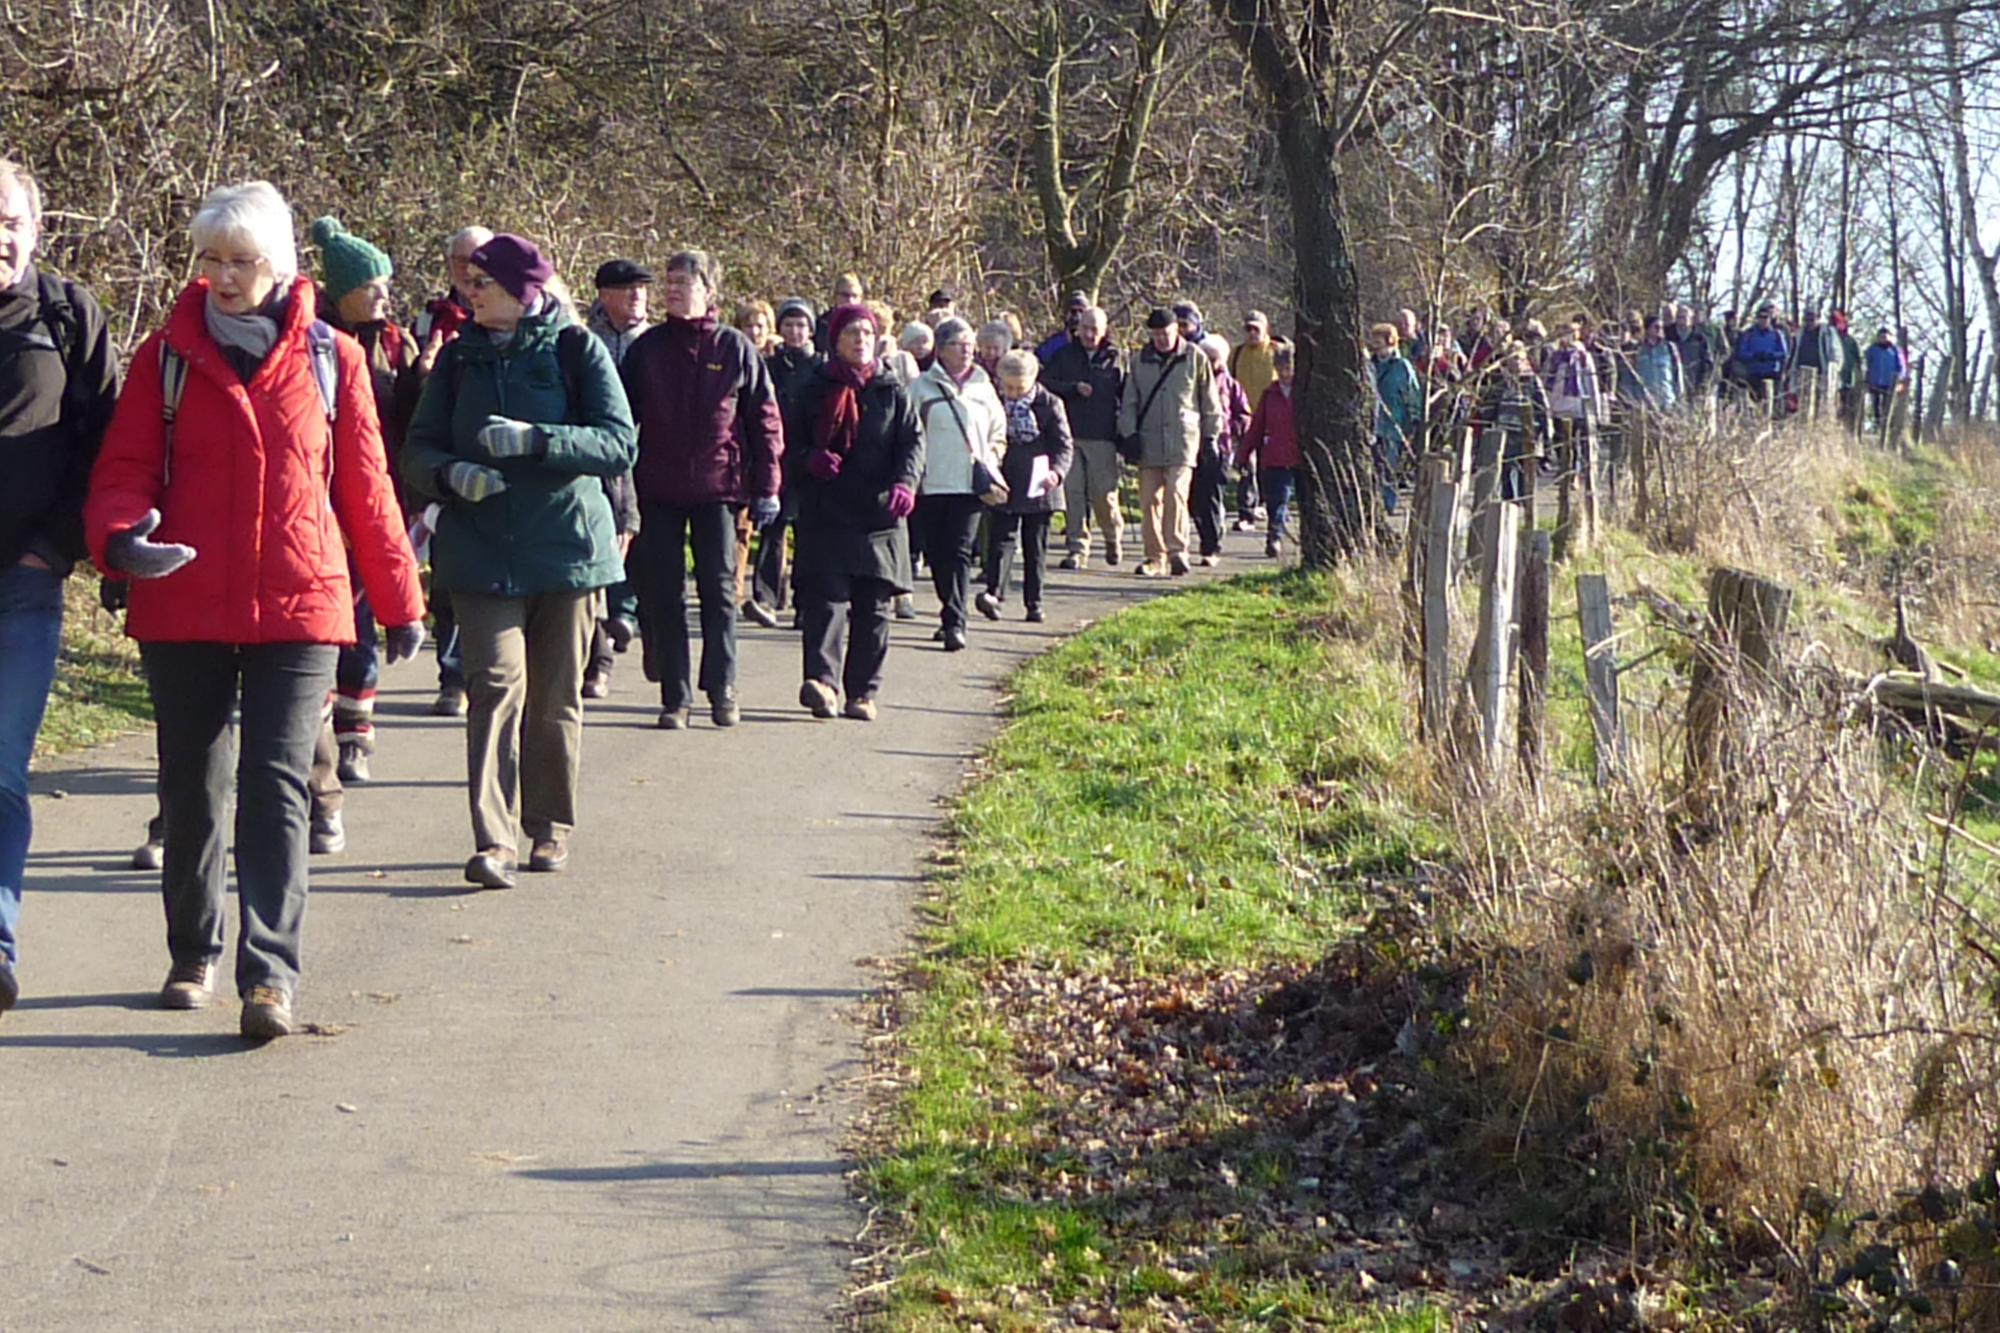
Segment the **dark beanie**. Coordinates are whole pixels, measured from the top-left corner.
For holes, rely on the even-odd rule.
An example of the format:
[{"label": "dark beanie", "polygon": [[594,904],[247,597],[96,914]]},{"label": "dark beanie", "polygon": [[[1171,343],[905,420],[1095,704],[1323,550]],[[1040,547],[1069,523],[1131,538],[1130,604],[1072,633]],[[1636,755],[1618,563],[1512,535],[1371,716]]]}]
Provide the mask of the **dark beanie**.
[{"label": "dark beanie", "polygon": [[[859,320],[867,320],[872,327],[875,323],[875,317],[866,306],[856,303],[849,303],[836,308],[829,314],[828,337],[829,345],[837,345],[842,333],[847,326]],[[878,327],[876,331],[879,335],[881,331]]]},{"label": "dark beanie", "polygon": [[803,317],[810,324],[816,317],[812,305],[801,298],[793,297],[784,301],[776,311],[775,320],[780,323],[789,316]]},{"label": "dark beanie", "polygon": [[1172,313],[1164,308],[1154,308],[1150,313],[1146,322],[1146,327],[1150,330],[1158,330],[1176,327],[1176,322]]},{"label": "dark beanie", "polygon": [[499,285],[524,306],[532,306],[542,291],[543,285],[554,276],[554,270],[532,242],[516,235],[503,233],[495,236],[472,253],[468,260],[493,278]]}]

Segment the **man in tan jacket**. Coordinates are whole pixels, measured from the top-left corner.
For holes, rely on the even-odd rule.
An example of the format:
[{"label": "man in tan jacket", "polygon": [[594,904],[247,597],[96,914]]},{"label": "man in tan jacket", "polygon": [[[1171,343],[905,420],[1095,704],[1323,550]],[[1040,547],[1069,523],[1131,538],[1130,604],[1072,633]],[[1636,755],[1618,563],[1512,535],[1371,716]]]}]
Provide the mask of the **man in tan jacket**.
[{"label": "man in tan jacket", "polygon": [[1140,577],[1187,574],[1190,565],[1187,558],[1188,500],[1193,468],[1202,448],[1220,438],[1223,416],[1210,360],[1182,338],[1171,311],[1155,308],[1147,319],[1151,342],[1130,360],[1119,407],[1118,428],[1122,439],[1137,441],[1136,460],[1140,477],[1144,560],[1135,571]]}]

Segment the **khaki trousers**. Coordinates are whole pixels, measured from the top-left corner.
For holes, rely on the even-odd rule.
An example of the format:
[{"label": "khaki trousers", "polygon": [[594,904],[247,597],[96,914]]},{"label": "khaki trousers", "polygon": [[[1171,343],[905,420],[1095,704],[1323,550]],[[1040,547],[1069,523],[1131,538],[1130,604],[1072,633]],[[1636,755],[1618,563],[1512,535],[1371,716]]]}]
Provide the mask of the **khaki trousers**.
[{"label": "khaki trousers", "polygon": [[1115,555],[1121,551],[1123,523],[1118,494],[1121,461],[1111,440],[1074,440],[1074,461],[1065,481],[1066,553],[1086,560],[1090,553],[1093,524],[1107,551]]},{"label": "khaki trousers", "polygon": [[1189,492],[1193,470],[1190,466],[1143,467],[1139,468],[1142,514],[1142,537],[1146,564],[1157,565],[1170,555],[1185,557],[1189,522]]},{"label": "khaki trousers", "polygon": [[519,837],[524,830],[530,839],[565,839],[574,827],[582,728],[581,684],[599,599],[595,591],[564,591],[517,598],[453,591],[452,600],[456,612],[468,698],[467,751],[470,808],[476,849],[520,852]]}]

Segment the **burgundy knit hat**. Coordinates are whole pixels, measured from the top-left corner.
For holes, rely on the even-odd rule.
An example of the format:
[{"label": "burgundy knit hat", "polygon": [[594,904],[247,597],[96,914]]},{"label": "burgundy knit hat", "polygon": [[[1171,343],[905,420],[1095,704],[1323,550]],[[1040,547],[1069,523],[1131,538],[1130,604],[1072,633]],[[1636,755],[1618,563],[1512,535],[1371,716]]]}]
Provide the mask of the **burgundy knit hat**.
[{"label": "burgundy knit hat", "polygon": [[495,236],[472,253],[468,260],[493,278],[499,285],[524,306],[532,306],[548,280],[554,276],[554,270],[533,243],[517,235],[503,233]]},{"label": "burgundy knit hat", "polygon": [[[866,306],[856,303],[850,303],[836,308],[829,314],[828,331],[829,344],[837,346],[844,328],[858,320],[867,320],[873,328],[875,321],[874,315]],[[882,331],[878,327],[877,334]]]}]

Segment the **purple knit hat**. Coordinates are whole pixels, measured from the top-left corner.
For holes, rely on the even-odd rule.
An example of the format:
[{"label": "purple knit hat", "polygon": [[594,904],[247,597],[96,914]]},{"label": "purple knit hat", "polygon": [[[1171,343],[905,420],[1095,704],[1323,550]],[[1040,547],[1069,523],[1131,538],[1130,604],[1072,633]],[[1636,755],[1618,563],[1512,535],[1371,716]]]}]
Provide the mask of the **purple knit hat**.
[{"label": "purple knit hat", "polygon": [[524,306],[532,306],[546,282],[554,276],[554,270],[533,243],[517,235],[503,233],[495,236],[472,253],[468,260],[493,278],[499,285]]},{"label": "purple knit hat", "polygon": [[[857,303],[838,306],[828,316],[828,336],[830,344],[837,345],[842,331],[856,320],[867,320],[873,328],[875,321],[874,314],[865,306]],[[877,334],[882,331],[878,327]]]}]

